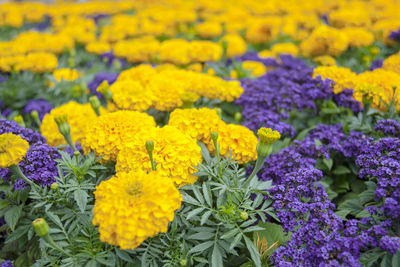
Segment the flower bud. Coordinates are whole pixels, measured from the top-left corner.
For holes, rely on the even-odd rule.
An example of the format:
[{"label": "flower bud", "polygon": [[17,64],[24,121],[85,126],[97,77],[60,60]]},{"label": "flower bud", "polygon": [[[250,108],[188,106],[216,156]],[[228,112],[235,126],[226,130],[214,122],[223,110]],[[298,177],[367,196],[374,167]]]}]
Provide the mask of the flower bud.
[{"label": "flower bud", "polygon": [[187,260],[186,259],[182,259],[180,262],[180,266],[186,266],[187,264]]},{"label": "flower bud", "polygon": [[100,113],[99,109],[101,105],[100,101],[97,96],[91,96],[89,99],[89,101],[92,107],[95,111],[98,116],[100,116]]},{"label": "flower bud", "polygon": [[30,114],[35,121],[39,120],[39,114],[37,110],[33,110]]},{"label": "flower bud", "polygon": [[211,138],[214,143],[216,143],[218,139],[218,135],[219,136],[217,132],[211,132]]},{"label": "flower bud", "polygon": [[58,128],[60,133],[65,136],[65,135],[69,135],[71,129],[69,124],[68,121],[67,115],[61,115],[54,118],[54,119],[57,124]]},{"label": "flower bud", "polygon": [[259,137],[259,141],[256,148],[258,156],[262,158],[263,157],[267,157],[271,152],[271,144],[275,143],[275,142],[281,138],[280,134],[278,131],[274,131],[270,128],[267,128],[263,127],[258,130],[257,134]]},{"label": "flower bud", "polygon": [[42,218],[37,218],[39,219],[35,219],[32,223],[33,226],[35,231],[38,236],[42,237],[48,234],[49,230],[49,227],[46,221]]},{"label": "flower bud", "polygon": [[96,91],[100,93],[104,96],[106,100],[112,100],[112,92],[110,91],[110,87],[108,82],[109,81],[105,80],[97,87]]},{"label": "flower bud", "polygon": [[243,220],[247,220],[248,218],[249,217],[247,212],[243,211],[240,213],[240,218]]},{"label": "flower bud", "polygon": [[56,183],[52,183],[50,186],[51,189],[55,191],[58,190],[59,186],[58,183],[54,182]]},{"label": "flower bud", "polygon": [[222,109],[220,108],[215,108],[216,111],[219,117],[220,116],[221,118],[222,113]]},{"label": "flower bud", "polygon": [[237,111],[234,115],[234,118],[236,122],[240,122],[242,119],[243,118],[242,113],[238,112]]},{"label": "flower bud", "polygon": [[146,149],[148,153],[152,153],[154,149],[154,142],[150,140],[148,141],[146,141]]},{"label": "flower bud", "polygon": [[18,116],[14,117],[14,121],[18,123],[17,124],[23,127],[25,127],[25,123],[23,117],[20,115],[16,115]]}]

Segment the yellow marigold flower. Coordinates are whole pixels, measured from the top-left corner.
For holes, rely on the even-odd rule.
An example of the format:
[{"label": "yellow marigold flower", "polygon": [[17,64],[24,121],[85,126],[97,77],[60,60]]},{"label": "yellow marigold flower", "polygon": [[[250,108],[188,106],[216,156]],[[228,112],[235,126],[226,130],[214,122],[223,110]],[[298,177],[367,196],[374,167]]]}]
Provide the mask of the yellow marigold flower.
[{"label": "yellow marigold flower", "polygon": [[234,79],[238,79],[238,74],[236,70],[232,70],[230,74],[230,78]]},{"label": "yellow marigold flower", "polygon": [[[217,130],[219,136],[218,141],[220,145],[220,152],[222,156],[228,157],[232,152],[232,158],[240,164],[241,164],[253,161],[257,159],[257,154],[256,149],[258,141],[257,138],[252,131],[244,126],[240,125],[232,124],[227,124],[222,122]],[[206,143],[207,147],[211,153],[215,153],[215,149],[214,144],[209,142],[210,143]]]},{"label": "yellow marigold flower", "polygon": [[227,49],[226,54],[227,57],[232,57],[244,54],[247,50],[247,45],[244,39],[238,34],[232,33],[233,34],[228,34],[223,36],[220,41],[221,44],[223,42],[221,41],[226,41],[227,45]]},{"label": "yellow marigold flower", "polygon": [[264,58],[272,57],[272,58],[276,56],[276,53],[275,53],[270,50],[263,50],[259,52],[258,55],[259,57]]},{"label": "yellow marigold flower", "polygon": [[357,76],[356,73],[353,72],[349,69],[344,67],[332,66],[321,66],[314,69],[313,77],[321,76],[322,80],[327,78],[333,80],[335,83],[333,90],[335,94],[337,94],[341,92],[345,89],[354,89]]},{"label": "yellow marigold flower", "polygon": [[250,70],[252,75],[252,76],[257,77],[264,75],[266,72],[267,71],[265,65],[260,62],[254,61],[243,61],[242,63],[242,67],[247,70]]},{"label": "yellow marigold flower", "polygon": [[[57,124],[54,120],[54,118],[65,115],[67,116],[68,122],[71,128],[71,137],[73,142],[80,141],[84,138],[85,134],[85,129],[88,124],[96,119],[97,115],[89,103],[85,104],[80,104],[74,101],[71,101],[67,103],[55,108],[49,113],[44,116],[40,129],[41,133],[46,139],[48,144],[52,146],[56,146],[67,143],[61,133],[59,133]],[[104,109],[100,108],[100,112],[105,112]]]},{"label": "yellow marigold flower", "polygon": [[275,131],[270,128],[261,127],[257,132],[257,134],[261,143],[272,144],[274,143],[281,138],[280,133],[277,131]]},{"label": "yellow marigold flower", "polygon": [[336,61],[333,57],[326,55],[324,56],[320,56],[313,58],[313,61],[319,64],[319,65],[326,66],[336,66]]},{"label": "yellow marigold flower", "polygon": [[371,25],[371,19],[369,13],[365,7],[349,7],[347,8],[343,8],[329,13],[328,18],[329,22],[334,26],[338,28],[351,27],[367,27]]},{"label": "yellow marigold flower", "polygon": [[[388,104],[392,100],[393,96],[393,86],[399,86],[400,82],[400,75],[394,72],[382,69],[376,69],[372,71],[367,71],[362,73],[357,76],[356,85],[354,89],[354,98],[359,101],[363,100],[362,99],[362,95],[366,92],[370,92],[367,94],[373,97],[373,104],[372,106],[384,110],[384,104]],[[396,109],[400,109],[400,94],[396,93],[397,97],[395,100],[397,100],[397,104]]]},{"label": "yellow marigold flower", "polygon": [[207,144],[208,143],[212,144],[210,133],[219,129],[220,125],[224,123],[218,115],[216,110],[207,108],[202,108],[198,109],[194,108],[191,109],[175,109],[170,115],[169,122],[168,124],[177,128],[185,134],[190,136],[195,139]]},{"label": "yellow marigold flower", "polygon": [[116,105],[121,109],[144,111],[148,109],[152,105],[152,101],[154,97],[151,90],[145,90],[144,86],[140,83],[136,81],[130,80],[123,80],[121,81],[117,81],[110,86],[110,90],[112,94],[112,98]]},{"label": "yellow marigold flower", "polygon": [[29,148],[29,145],[27,141],[23,139],[19,136],[11,133],[0,134],[0,167],[5,168],[9,167],[13,165],[17,165],[24,157]]},{"label": "yellow marigold flower", "polygon": [[[197,140],[192,138],[188,135],[186,135],[176,128],[172,126],[167,125],[162,128],[158,128],[146,137],[154,143],[153,158],[156,165],[157,172],[163,176],[168,177],[173,181],[175,185],[179,187],[188,184],[192,184],[197,181],[197,176],[192,175],[197,171],[194,167],[201,163],[202,159],[200,147],[197,144]],[[118,155],[116,169],[117,172],[126,172],[141,169],[150,172],[152,169],[150,158],[145,146],[146,141],[138,140],[134,142],[128,143],[123,147]]]},{"label": "yellow marigold flower", "polygon": [[374,35],[370,32],[363,28],[350,27],[346,28],[345,28],[341,31],[345,33],[349,41],[349,45],[355,47],[367,46],[371,45],[374,41]]},{"label": "yellow marigold flower", "polygon": [[[383,63],[382,69],[383,69],[394,72],[400,75],[400,54],[395,54],[385,59]],[[400,85],[397,86],[400,87]]]},{"label": "yellow marigold flower", "polygon": [[188,55],[189,47],[190,46],[189,42],[183,39],[171,39],[165,41],[161,43],[160,49],[159,58],[161,62],[168,62],[180,65],[184,65],[189,63],[190,59]]},{"label": "yellow marigold flower", "polygon": [[53,77],[58,81],[72,81],[77,79],[83,75],[75,69],[62,68],[60,69],[56,69],[53,73]]},{"label": "yellow marigold flower", "polygon": [[178,80],[171,79],[169,72],[171,71],[165,71],[160,73],[151,80],[147,86],[146,90],[151,92],[154,96],[153,107],[158,110],[163,111],[169,111],[174,109],[183,105],[183,103],[180,97],[185,91],[185,84]]},{"label": "yellow marigold flower", "polygon": [[122,71],[118,77],[117,81],[130,80],[136,81],[141,83],[142,86],[146,86],[153,77],[157,74],[157,70],[152,67],[151,65],[147,64],[142,64],[135,67]]},{"label": "yellow marigold flower", "polygon": [[123,148],[124,144],[138,140],[146,140],[148,134],[153,130],[156,124],[153,118],[145,113],[134,111],[121,110],[111,113],[107,113],[91,120],[91,123],[86,126],[86,134],[84,140],[82,140],[82,146],[85,151],[94,150],[97,156],[103,156],[103,160],[108,161],[116,161],[120,149]]},{"label": "yellow marigold flower", "polygon": [[303,55],[306,56],[334,55],[338,55],[347,50],[349,43],[347,35],[343,32],[339,30],[325,25],[321,25],[315,29],[308,38],[301,43],[300,48]]},{"label": "yellow marigold flower", "polygon": [[219,22],[211,21],[207,21],[205,22],[199,23],[195,25],[195,28],[198,34],[203,38],[214,38],[220,36],[222,33],[223,29],[220,23]]},{"label": "yellow marigold flower", "polygon": [[264,18],[260,19],[256,18],[248,21],[245,37],[249,42],[258,44],[267,43],[277,37],[280,31],[280,27],[282,23],[282,19],[278,17],[270,17],[268,18]]},{"label": "yellow marigold flower", "polygon": [[156,172],[147,173],[141,170],[134,172],[121,172],[107,181],[103,181],[96,187],[95,196],[95,203],[93,211],[93,224],[99,226],[100,240],[108,243],[112,245],[119,246],[123,249],[135,249],[144,241],[148,238],[167,231],[169,222],[173,220],[175,210],[180,209],[182,197],[170,179]]},{"label": "yellow marigold flower", "polygon": [[299,52],[299,48],[294,44],[292,43],[276,43],[278,44],[274,44],[271,48],[271,51],[276,54],[289,54],[293,56],[298,56]]},{"label": "yellow marigold flower", "polygon": [[111,47],[109,43],[105,42],[97,41],[93,41],[95,42],[91,42],[86,45],[85,48],[87,52],[99,55],[109,51],[111,50]]},{"label": "yellow marigold flower", "polygon": [[203,68],[202,64],[200,63],[193,63],[186,67],[186,70],[188,70],[196,72],[202,72]]},{"label": "yellow marigold flower", "polygon": [[180,96],[181,100],[185,103],[194,103],[201,97],[196,93],[191,91],[187,91],[185,92]]},{"label": "yellow marigold flower", "polygon": [[41,73],[46,72],[50,72],[57,68],[58,64],[58,62],[57,58],[54,54],[50,53],[40,52],[36,52],[38,53],[29,53],[25,58],[25,62],[29,63],[29,68],[25,69],[30,70],[33,72]]},{"label": "yellow marigold flower", "polygon": [[222,47],[216,43],[209,41],[192,41],[189,46],[188,53],[189,58],[194,62],[219,61],[222,56]]}]

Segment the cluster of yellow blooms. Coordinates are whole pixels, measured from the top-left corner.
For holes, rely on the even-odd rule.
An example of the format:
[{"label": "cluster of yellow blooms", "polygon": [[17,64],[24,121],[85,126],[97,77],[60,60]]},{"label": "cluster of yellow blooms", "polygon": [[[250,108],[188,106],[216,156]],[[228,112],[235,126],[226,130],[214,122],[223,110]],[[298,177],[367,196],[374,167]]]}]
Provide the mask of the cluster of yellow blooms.
[{"label": "cluster of yellow blooms", "polygon": [[121,247],[121,249],[134,249],[148,238],[167,231],[169,222],[173,220],[175,210],[180,209],[182,197],[170,179],[159,172],[153,172],[147,173],[141,170],[129,172],[119,172],[109,180],[101,182],[97,187],[95,193],[95,203],[93,211],[93,224],[99,226],[100,240],[104,242]]},{"label": "cluster of yellow blooms", "polygon": [[188,93],[194,93],[194,97],[201,96],[211,99],[217,99],[230,102],[236,99],[242,94],[243,90],[238,81],[226,81],[221,78],[210,75],[177,68],[173,66],[166,68],[154,68],[149,65],[141,65],[128,69],[122,72],[115,83],[110,86],[113,100],[119,108],[124,109],[143,111],[151,107],[161,111],[169,111],[182,106],[187,99]]},{"label": "cluster of yellow blooms", "polygon": [[176,127],[184,133],[202,142],[206,145],[210,152],[215,152],[214,144],[211,139],[211,132],[217,132],[220,137],[218,141],[220,145],[221,155],[228,157],[232,152],[232,157],[241,164],[256,160],[257,156],[256,151],[257,139],[253,132],[244,126],[231,124],[227,124],[221,120],[216,111],[208,108],[194,109],[176,109],[170,114],[169,124]]},{"label": "cluster of yellow blooms", "polygon": [[11,133],[5,133],[0,135],[0,168],[6,168],[11,166],[16,165],[22,160],[29,148],[29,143],[25,140],[19,136]]},{"label": "cluster of yellow blooms", "polygon": [[[46,139],[48,144],[52,146],[57,146],[63,144],[67,144],[62,134],[58,132],[58,127],[54,119],[60,116],[66,115],[69,123],[71,127],[71,137],[73,142],[80,142],[84,139],[85,135],[85,130],[88,124],[87,121],[93,121],[98,117],[90,104],[80,104],[74,101],[70,101],[70,102],[55,108],[49,113],[44,116],[40,129],[41,133]],[[104,109],[101,108],[101,112],[105,112]]]},{"label": "cluster of yellow blooms", "polygon": [[0,56],[0,70],[4,72],[19,71],[28,71],[40,73],[49,72],[53,71],[58,66],[58,62],[57,58],[54,54],[45,52],[35,52],[31,53],[12,56]]},{"label": "cluster of yellow blooms", "polygon": [[314,69],[314,77],[320,76],[324,79],[327,78],[333,80],[335,83],[333,89],[334,93],[339,93],[343,91],[343,89],[353,89],[353,98],[359,101],[362,101],[364,95],[371,97],[373,101],[372,106],[379,109],[386,109],[385,105],[389,104],[393,100],[395,100],[397,109],[400,109],[400,95],[398,94],[394,95],[394,87],[397,87],[400,83],[400,73],[397,73],[398,67],[396,64],[396,54],[388,59],[382,68],[364,72],[359,74],[358,75],[347,68],[335,66],[321,66]]}]

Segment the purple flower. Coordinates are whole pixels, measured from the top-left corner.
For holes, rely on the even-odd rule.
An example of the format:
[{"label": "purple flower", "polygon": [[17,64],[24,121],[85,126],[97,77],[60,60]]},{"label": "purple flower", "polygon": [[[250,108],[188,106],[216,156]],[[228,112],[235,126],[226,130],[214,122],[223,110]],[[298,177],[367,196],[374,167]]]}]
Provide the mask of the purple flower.
[{"label": "purple flower", "polygon": [[26,104],[24,108],[24,112],[25,114],[29,114],[33,111],[35,110],[38,112],[40,120],[42,120],[45,115],[46,114],[50,112],[54,107],[54,106],[43,99],[35,99],[31,100]]},{"label": "purple flower", "polygon": [[120,59],[115,56],[113,52],[114,51],[109,51],[104,53],[99,56],[101,60],[105,61],[107,64],[106,63],[107,68],[110,68],[115,60],[118,60],[122,66],[122,67],[126,65],[127,64],[125,60],[124,59]]},{"label": "purple flower", "polygon": [[14,266],[11,260],[7,260],[3,262],[0,264],[0,267],[13,267]]},{"label": "purple flower", "polygon": [[344,89],[341,93],[337,94],[334,94],[333,98],[336,103],[340,106],[346,107],[352,110],[355,115],[363,110],[361,103],[353,98],[353,90],[351,89]]},{"label": "purple flower", "polygon": [[1,112],[2,116],[7,118],[13,111],[12,109],[8,108],[5,109]]},{"label": "purple flower", "polygon": [[105,80],[107,80],[110,85],[115,82],[118,77],[119,74],[114,73],[102,72],[104,73],[99,73],[95,75],[94,79],[90,82],[88,83],[88,87],[91,92],[97,96],[102,99],[103,97],[103,95],[102,94],[97,92],[96,90],[99,85]]},{"label": "purple flower", "polygon": [[379,242],[379,246],[383,249],[387,251],[392,254],[395,254],[400,251],[400,237],[383,236]]},{"label": "purple flower", "polygon": [[7,133],[12,133],[20,136],[24,139],[29,142],[30,146],[31,145],[38,142],[43,143],[47,142],[46,141],[44,137],[38,133],[28,128],[25,128],[20,126],[14,121],[9,121],[4,119],[0,119],[0,134]]},{"label": "purple flower", "polygon": [[383,60],[379,58],[377,59],[376,59],[372,62],[369,70],[371,70],[371,71],[375,69],[381,68],[383,64]]},{"label": "purple flower", "polygon": [[8,76],[0,74],[0,83],[3,82],[7,81],[8,80]]},{"label": "purple flower", "polygon": [[376,131],[381,131],[386,135],[396,137],[400,137],[400,123],[395,120],[389,119],[385,119],[387,120],[379,120],[376,125],[374,129]]},{"label": "purple flower", "polygon": [[393,31],[390,33],[389,38],[394,40],[398,42],[400,42],[400,29],[396,30],[398,31]]}]

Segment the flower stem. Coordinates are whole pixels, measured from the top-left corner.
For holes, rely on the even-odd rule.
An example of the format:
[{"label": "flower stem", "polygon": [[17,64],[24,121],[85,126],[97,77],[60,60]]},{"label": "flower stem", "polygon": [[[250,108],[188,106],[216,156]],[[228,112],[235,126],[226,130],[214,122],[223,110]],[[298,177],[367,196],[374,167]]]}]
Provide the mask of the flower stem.
[{"label": "flower stem", "polygon": [[22,172],[19,166],[17,165],[12,165],[14,166],[10,166],[9,169],[16,174],[27,183],[32,187],[36,187],[37,189],[41,188],[39,186],[27,178]]}]

